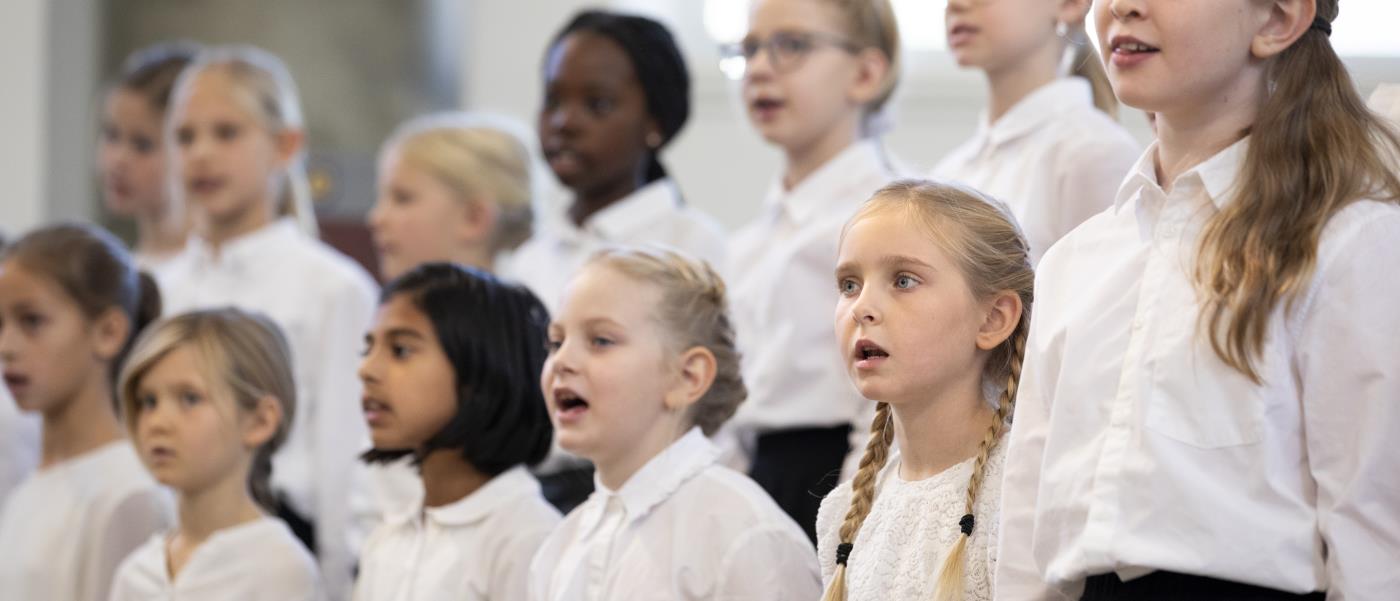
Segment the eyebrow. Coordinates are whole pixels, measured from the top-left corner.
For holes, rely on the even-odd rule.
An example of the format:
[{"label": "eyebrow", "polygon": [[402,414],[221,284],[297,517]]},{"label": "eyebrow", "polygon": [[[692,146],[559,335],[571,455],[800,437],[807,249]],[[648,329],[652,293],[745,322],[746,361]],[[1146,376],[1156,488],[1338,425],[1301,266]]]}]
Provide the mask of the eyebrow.
[{"label": "eyebrow", "polygon": [[[912,256],[902,255],[885,255],[876,260],[877,265],[897,268],[902,267],[912,266],[925,268],[933,271],[937,271],[937,269],[925,261]],[[839,264],[835,270],[837,276],[855,271],[858,264],[856,261],[849,261]]]},{"label": "eyebrow", "polygon": [[[426,337],[418,331],[410,328],[400,327],[391,328],[384,332],[383,338],[387,339],[398,338],[406,338],[425,339]],[[373,331],[365,333],[364,342],[369,343],[373,343],[376,337]]]}]

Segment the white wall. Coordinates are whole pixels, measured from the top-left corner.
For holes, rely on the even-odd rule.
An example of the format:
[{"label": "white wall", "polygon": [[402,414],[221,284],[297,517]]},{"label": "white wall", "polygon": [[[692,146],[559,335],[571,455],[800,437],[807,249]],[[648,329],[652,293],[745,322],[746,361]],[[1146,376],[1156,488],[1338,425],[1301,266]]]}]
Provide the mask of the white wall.
[{"label": "white wall", "polygon": [[6,0],[0,3],[0,79],[6,89],[0,96],[0,158],[0,182],[4,183],[0,196],[0,231],[12,236],[40,222],[47,215],[42,200],[45,189],[45,146],[42,135],[45,126],[43,61],[38,58],[45,55],[47,35],[46,0]]}]

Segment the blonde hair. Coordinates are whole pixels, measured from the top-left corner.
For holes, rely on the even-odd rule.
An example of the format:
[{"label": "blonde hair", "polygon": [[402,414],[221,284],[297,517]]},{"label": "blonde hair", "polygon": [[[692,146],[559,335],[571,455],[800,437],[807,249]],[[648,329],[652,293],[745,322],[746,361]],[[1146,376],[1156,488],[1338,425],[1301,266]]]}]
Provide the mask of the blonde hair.
[{"label": "blonde hair", "polygon": [[1092,91],[1093,103],[1099,110],[1116,119],[1118,115],[1118,102],[1101,59],[1095,48],[1090,42],[1086,29],[1085,20],[1081,19],[1077,23],[1067,24],[1065,40],[1074,51],[1067,53],[1068,75],[1080,77],[1088,81]]},{"label": "blonde hair", "polygon": [[691,421],[707,435],[711,435],[733,415],[748,394],[740,370],[740,356],[735,346],[733,329],[728,315],[725,284],[719,275],[705,262],[667,248],[652,247],[648,248],[607,248],[593,255],[587,264],[606,266],[636,280],[657,286],[663,293],[655,314],[679,351],[701,346],[710,351],[716,359],[716,375],[710,387],[690,410]]},{"label": "blonde hair", "polygon": [[202,375],[209,386],[229,393],[239,410],[252,411],[261,399],[270,396],[280,402],[282,416],[273,437],[256,450],[248,482],[250,492],[256,501],[269,511],[277,511],[269,484],[272,468],[272,456],[285,441],[296,406],[295,384],[290,365],[291,355],[288,343],[277,325],[265,316],[230,307],[190,312],[157,322],[138,339],[121,373],[118,388],[119,401],[128,431],[135,439],[140,411],[138,392],[142,379],[161,360],[177,349],[188,346],[197,352],[203,369]]},{"label": "blonde hair", "polygon": [[874,48],[883,53],[889,62],[889,67],[882,85],[880,94],[865,107],[867,116],[880,114],[897,88],[902,68],[900,35],[896,16],[890,0],[822,0],[837,8],[843,18],[844,32],[855,46],[862,48]]},{"label": "blonde hair", "polygon": [[399,127],[381,148],[381,160],[394,151],[400,161],[426,172],[452,190],[464,202],[478,202],[485,198],[499,206],[499,219],[489,245],[493,252],[514,249],[530,237],[533,225],[531,152],[526,145],[522,127],[503,118],[452,112],[429,115],[410,120]]},{"label": "blonde hair", "polygon": [[[1262,101],[1245,158],[1230,201],[1205,224],[1196,267],[1196,283],[1203,299],[1200,324],[1208,331],[1214,352],[1229,366],[1258,382],[1254,361],[1263,348],[1270,318],[1281,302],[1290,309],[1306,288],[1315,270],[1320,239],[1329,219],[1355,200],[1367,198],[1400,203],[1400,177],[1392,167],[1400,156],[1400,135],[1366,107],[1325,32],[1312,27],[1267,66],[1271,91]],[[1338,0],[1317,0],[1317,18],[1330,23],[1338,16]]]},{"label": "blonde hair", "polygon": [[[962,600],[966,546],[974,525],[974,507],[983,482],[987,461],[1011,416],[1017,392],[1030,317],[1034,279],[1027,242],[1008,211],[997,202],[968,189],[921,180],[901,180],[881,188],[846,225],[841,236],[856,222],[880,211],[900,211],[925,228],[943,250],[952,257],[977,298],[987,298],[1007,290],[1019,296],[1023,309],[1012,334],[989,354],[982,375],[985,384],[1005,384],[998,397],[995,414],[981,442],[966,493],[962,531],[939,569],[937,597],[940,601]],[[852,501],[839,531],[836,572],[822,600],[844,601],[846,564],[858,531],[873,506],[878,475],[888,458],[894,428],[889,404],[879,401],[868,442],[853,483]]]},{"label": "blonde hair", "polygon": [[[232,83],[251,98],[247,108],[261,121],[267,130],[274,133],[304,129],[305,125],[296,84],[285,64],[276,55],[256,47],[247,45],[213,46],[200,53],[192,64],[182,72],[176,85],[176,102],[182,102],[195,78],[205,70],[218,70],[228,76]],[[307,152],[304,144],[286,168],[279,198],[278,215],[292,217],[304,232],[314,237],[319,233],[305,166]],[[173,130],[166,135],[173,137]]]}]

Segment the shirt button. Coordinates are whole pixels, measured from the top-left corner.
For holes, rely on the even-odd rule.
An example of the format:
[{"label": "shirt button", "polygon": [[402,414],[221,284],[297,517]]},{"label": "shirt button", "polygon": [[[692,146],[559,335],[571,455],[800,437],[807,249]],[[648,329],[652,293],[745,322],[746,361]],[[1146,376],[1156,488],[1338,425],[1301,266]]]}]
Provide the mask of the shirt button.
[{"label": "shirt button", "polygon": [[1134,331],[1138,331],[1142,329],[1143,325],[1143,321],[1139,319],[1140,320],[1134,320],[1131,325],[1131,329]]}]

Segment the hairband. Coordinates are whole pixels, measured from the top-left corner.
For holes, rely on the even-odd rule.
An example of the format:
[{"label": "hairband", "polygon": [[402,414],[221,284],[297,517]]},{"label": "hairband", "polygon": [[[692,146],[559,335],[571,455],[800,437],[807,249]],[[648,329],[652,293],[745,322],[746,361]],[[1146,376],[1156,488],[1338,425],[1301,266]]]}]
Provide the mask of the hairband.
[{"label": "hairband", "polygon": [[1310,27],[1311,30],[1316,30],[1321,32],[1329,38],[1332,32],[1332,26],[1330,22],[1320,16],[1315,18]]}]

